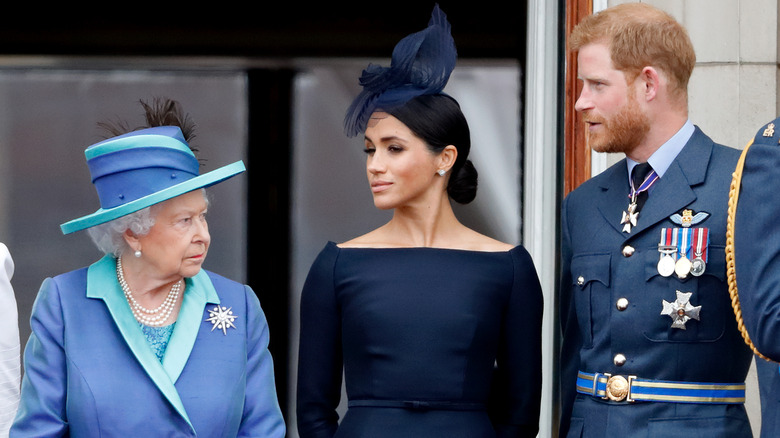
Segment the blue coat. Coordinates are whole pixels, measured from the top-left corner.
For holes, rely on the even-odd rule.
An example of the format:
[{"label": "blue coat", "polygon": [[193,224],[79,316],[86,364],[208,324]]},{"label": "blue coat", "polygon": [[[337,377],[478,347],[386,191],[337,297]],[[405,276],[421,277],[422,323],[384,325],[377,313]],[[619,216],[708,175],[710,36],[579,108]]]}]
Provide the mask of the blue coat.
[{"label": "blue coat", "polygon": [[[654,402],[614,402],[576,392],[577,372],[633,375],[637,378],[686,382],[743,383],[753,357],[737,330],[726,283],[725,254],[728,190],[739,151],[716,144],[696,127],[694,134],[655,185],[640,213],[637,225],[628,233],[622,232],[621,213],[627,208],[629,189],[626,160],[622,161],[581,185],[564,200],[561,221],[562,234],[561,323],[562,335],[561,364],[562,436],[579,437],[683,436],[688,437],[753,437],[743,405]],[[709,228],[710,238],[707,267],[703,275],[683,278],[660,276],[657,266],[660,255],[658,248],[662,228],[679,227],[671,218],[687,209],[710,215],[695,227]],[[691,293],[690,303],[701,307],[700,320],[688,320],[685,329],[672,328],[670,315],[662,315],[663,301],[675,302],[676,292]]]},{"label": "blue coat", "polygon": [[776,438],[780,432],[780,376],[777,363],[761,359],[756,357],[756,373],[758,378],[759,386],[761,409],[761,438]]},{"label": "blue coat", "polygon": [[760,353],[775,362],[770,362],[757,358],[759,382],[762,394],[762,437],[776,437],[780,432],[780,378],[776,361],[780,361],[780,233],[778,227],[780,212],[777,190],[780,159],[780,119],[776,119],[759,130],[744,154],[744,164],[740,180],[741,189],[739,194],[734,221],[734,274],[744,324],[751,340]]},{"label": "blue coat", "polygon": [[[88,268],[73,271],[44,281],[34,304],[31,321],[32,334],[25,349],[21,404],[10,437],[71,437],[284,437],[285,428],[275,392],[272,358],[267,348],[269,337],[267,324],[258,300],[250,288],[202,270],[187,282],[180,312],[162,363],[155,356],[131,313],[116,279],[114,259],[107,256]],[[231,308],[237,319],[224,333],[206,320],[215,304]]]}]

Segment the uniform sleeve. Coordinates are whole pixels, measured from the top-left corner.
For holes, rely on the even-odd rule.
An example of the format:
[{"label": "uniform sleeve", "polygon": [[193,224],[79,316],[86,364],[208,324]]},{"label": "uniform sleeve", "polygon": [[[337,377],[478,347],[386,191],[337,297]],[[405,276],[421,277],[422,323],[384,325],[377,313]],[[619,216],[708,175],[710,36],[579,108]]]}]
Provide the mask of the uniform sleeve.
[{"label": "uniform sleeve", "polygon": [[771,144],[757,143],[751,145],[746,154],[741,183],[741,188],[734,226],[734,252],[735,272],[743,320],[753,343],[762,354],[776,361],[780,361],[780,234],[778,230],[778,218],[780,218],[780,203],[776,202],[777,198],[776,188],[780,174],[780,145],[774,140]]},{"label": "uniform sleeve", "polygon": [[542,366],[541,331],[543,312],[543,294],[536,270],[531,257],[525,249],[519,247],[511,251],[514,268],[514,276],[513,289],[505,316],[496,364],[495,377],[488,408],[498,437],[505,438],[536,437],[538,433],[542,382]]},{"label": "uniform sleeve", "polygon": [[18,320],[18,311],[13,289],[10,281],[14,271],[14,263],[6,246],[0,242],[0,309],[3,309],[3,316],[0,320],[0,437],[6,436],[13,420],[19,403],[21,370],[20,361],[20,342]]},{"label": "uniform sleeve", "polygon": [[300,308],[300,336],[297,391],[297,415],[298,433],[301,438],[310,438],[333,437],[338,427],[338,415],[336,411],[341,397],[342,371],[343,364],[342,357],[340,312],[336,300],[333,274],[338,248],[330,244],[319,255],[313,264],[303,287]]},{"label": "uniform sleeve", "polygon": [[273,360],[268,348],[270,336],[267,321],[257,296],[250,287],[246,286],[247,312],[249,321],[247,339],[247,376],[244,408],[241,425],[237,437],[278,438],[285,438],[286,428],[279,404],[275,384]]},{"label": "uniform sleeve", "polygon": [[68,425],[66,415],[66,357],[63,346],[64,330],[59,290],[55,280],[47,278],[43,283],[34,303],[31,318],[31,334],[24,353],[24,376],[21,389],[21,399],[17,415],[9,435],[15,438],[30,437],[59,437],[68,435]]},{"label": "uniform sleeve", "polygon": [[576,396],[576,378],[579,367],[579,353],[582,342],[578,328],[574,300],[572,294],[572,285],[570,268],[571,264],[571,244],[566,205],[568,201],[564,201],[561,217],[561,276],[559,286],[559,308],[560,328],[562,336],[561,349],[559,360],[559,378],[561,409],[559,436],[566,436],[569,426],[574,400]]}]

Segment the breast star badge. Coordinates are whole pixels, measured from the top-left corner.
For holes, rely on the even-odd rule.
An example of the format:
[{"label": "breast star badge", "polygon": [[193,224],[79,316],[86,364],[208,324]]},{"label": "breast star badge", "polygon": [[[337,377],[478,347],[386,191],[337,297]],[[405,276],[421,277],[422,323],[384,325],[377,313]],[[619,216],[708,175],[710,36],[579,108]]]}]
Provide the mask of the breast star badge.
[{"label": "breast star badge", "polygon": [[694,306],[689,302],[693,292],[686,292],[676,291],[676,301],[670,303],[665,300],[662,300],[663,310],[661,311],[661,315],[666,315],[672,318],[672,323],[671,327],[674,328],[685,330],[686,328],[685,324],[691,319],[700,320],[700,315],[701,306]]},{"label": "breast star badge", "polygon": [[235,329],[236,327],[233,323],[238,316],[233,315],[232,308],[229,308],[217,305],[212,309],[208,310],[210,316],[204,321],[209,321],[213,324],[211,331],[218,329],[222,330],[225,336],[227,328],[231,327]]}]

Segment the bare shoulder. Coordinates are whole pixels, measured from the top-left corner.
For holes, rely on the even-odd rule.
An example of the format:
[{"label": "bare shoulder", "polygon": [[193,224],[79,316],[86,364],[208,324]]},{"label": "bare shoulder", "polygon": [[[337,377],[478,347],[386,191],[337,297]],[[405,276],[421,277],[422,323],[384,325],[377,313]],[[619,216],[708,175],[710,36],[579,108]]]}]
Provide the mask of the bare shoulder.
[{"label": "bare shoulder", "polygon": [[341,243],[337,244],[338,247],[343,248],[364,248],[387,247],[397,246],[390,242],[388,236],[383,227],[379,228],[362,235]]},{"label": "bare shoulder", "polygon": [[[511,250],[516,246],[487,236],[461,225],[459,228],[443,235],[429,246],[438,248],[488,252],[506,252]],[[336,244],[340,248],[397,248],[418,246],[411,240],[399,236],[386,226],[382,226],[372,231],[345,242]]]},{"label": "bare shoulder", "polygon": [[503,242],[470,229],[468,229],[464,243],[468,246],[464,249],[479,251],[500,252],[513,250],[512,249],[516,246],[508,243]]}]

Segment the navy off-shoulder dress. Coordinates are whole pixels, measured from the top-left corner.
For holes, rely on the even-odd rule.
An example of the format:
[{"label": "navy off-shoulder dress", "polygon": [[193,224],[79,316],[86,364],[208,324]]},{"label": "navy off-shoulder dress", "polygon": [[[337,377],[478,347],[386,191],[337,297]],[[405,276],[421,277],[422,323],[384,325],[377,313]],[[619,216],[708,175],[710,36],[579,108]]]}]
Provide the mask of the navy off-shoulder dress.
[{"label": "navy off-shoulder dress", "polygon": [[[431,248],[340,248],[330,241],[316,258],[305,283],[301,300],[301,327],[297,395],[298,430],[300,437],[377,438],[445,438],[534,437],[538,430],[541,383],[541,327],[543,300],[538,277],[530,256],[521,245],[503,253]],[[336,412],[342,390],[343,370],[349,409],[342,420]]]}]

